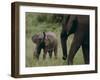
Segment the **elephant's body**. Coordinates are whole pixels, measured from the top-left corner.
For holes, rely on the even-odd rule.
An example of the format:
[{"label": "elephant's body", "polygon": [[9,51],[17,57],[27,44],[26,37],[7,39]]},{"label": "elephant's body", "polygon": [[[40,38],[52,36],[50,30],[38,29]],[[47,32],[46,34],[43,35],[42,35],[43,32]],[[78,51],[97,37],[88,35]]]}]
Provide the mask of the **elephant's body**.
[{"label": "elephant's body", "polygon": [[[83,53],[85,64],[89,64],[89,16],[85,15],[69,15],[66,19],[64,16],[63,21],[62,29],[61,36],[61,41],[63,53],[63,59],[66,60],[66,58],[68,61],[68,64],[73,64],[73,59],[77,52],[80,47],[82,46]],[[67,58],[67,49],[66,41],[69,35],[73,33],[74,35],[74,37],[69,51],[68,60]]]},{"label": "elephant's body", "polygon": [[32,41],[36,44],[36,47],[34,52],[37,59],[39,59],[39,56],[41,52],[41,49],[43,49],[44,54],[43,55],[43,59],[45,59],[47,53],[49,53],[49,56],[51,59],[53,51],[55,56],[57,59],[57,47],[58,45],[56,35],[52,32],[46,32],[42,35],[43,34],[36,34],[32,37]]}]

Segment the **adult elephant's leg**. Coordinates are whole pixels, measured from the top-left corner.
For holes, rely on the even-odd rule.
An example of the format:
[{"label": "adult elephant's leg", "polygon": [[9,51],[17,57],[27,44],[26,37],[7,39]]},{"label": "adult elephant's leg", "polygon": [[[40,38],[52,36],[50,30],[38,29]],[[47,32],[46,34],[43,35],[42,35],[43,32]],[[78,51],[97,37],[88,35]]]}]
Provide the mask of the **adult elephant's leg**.
[{"label": "adult elephant's leg", "polygon": [[89,44],[82,44],[83,55],[85,64],[89,64]]},{"label": "adult elephant's leg", "polygon": [[68,65],[74,64],[73,63],[73,61],[74,57],[81,45],[83,40],[83,38],[80,32],[80,35],[79,33],[75,33],[71,46],[70,50],[69,51],[68,61]]},{"label": "adult elephant's leg", "polygon": [[63,55],[63,60],[66,60],[67,58],[67,47],[66,43],[67,37],[67,32],[62,30],[61,35],[61,43]]}]

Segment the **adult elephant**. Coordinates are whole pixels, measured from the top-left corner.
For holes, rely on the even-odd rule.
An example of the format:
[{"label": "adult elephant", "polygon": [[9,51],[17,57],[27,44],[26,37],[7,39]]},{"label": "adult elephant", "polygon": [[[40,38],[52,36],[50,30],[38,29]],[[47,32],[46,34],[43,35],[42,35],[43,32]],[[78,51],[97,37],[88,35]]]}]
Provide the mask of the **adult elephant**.
[{"label": "adult elephant", "polygon": [[[61,42],[63,54],[63,59],[66,60],[67,58],[67,62],[69,65],[73,64],[73,60],[75,55],[81,46],[82,46],[83,55],[85,64],[89,64],[89,16],[87,15],[65,15],[63,16],[62,27],[61,38]],[[67,44],[66,42],[68,38],[68,36],[72,34],[73,33],[74,35],[73,40],[71,44],[70,51],[69,49],[69,54],[67,57],[67,47],[66,43]]]}]

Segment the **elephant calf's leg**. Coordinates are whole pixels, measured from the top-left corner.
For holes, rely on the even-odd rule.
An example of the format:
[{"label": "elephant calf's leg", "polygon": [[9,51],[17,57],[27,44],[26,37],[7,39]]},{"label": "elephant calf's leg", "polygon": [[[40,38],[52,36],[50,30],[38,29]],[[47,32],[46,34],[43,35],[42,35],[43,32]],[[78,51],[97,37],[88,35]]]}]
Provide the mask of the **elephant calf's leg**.
[{"label": "elephant calf's leg", "polygon": [[44,61],[45,59],[47,54],[47,50],[46,49],[42,50],[44,51],[43,56]]},{"label": "elephant calf's leg", "polygon": [[50,51],[49,54],[50,60],[52,57],[52,51]]},{"label": "elephant calf's leg", "polygon": [[69,51],[68,61],[68,65],[69,65],[73,64],[73,60],[76,53],[80,47],[82,43],[82,36],[77,34],[75,34],[72,42],[71,47]]},{"label": "elephant calf's leg", "polygon": [[41,48],[37,47],[39,48],[36,48],[36,57],[39,61],[39,57],[41,52]]}]

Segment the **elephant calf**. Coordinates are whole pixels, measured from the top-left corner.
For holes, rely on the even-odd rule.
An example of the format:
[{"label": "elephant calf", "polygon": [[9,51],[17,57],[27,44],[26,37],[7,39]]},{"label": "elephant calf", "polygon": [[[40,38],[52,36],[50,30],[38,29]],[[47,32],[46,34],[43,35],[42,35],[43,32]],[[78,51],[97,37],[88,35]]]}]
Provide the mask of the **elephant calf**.
[{"label": "elephant calf", "polygon": [[48,52],[50,58],[52,58],[52,52],[54,52],[54,55],[56,59],[57,57],[57,45],[58,47],[57,39],[55,33],[51,32],[43,32],[43,34],[36,34],[32,36],[32,40],[34,44],[35,42],[36,46],[34,51],[34,55],[38,60],[39,58],[39,56],[41,52],[41,50],[42,48],[44,53],[43,54],[43,59],[45,59]]}]

